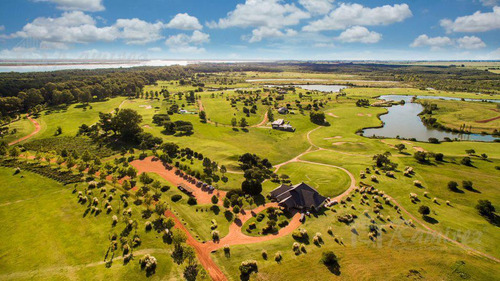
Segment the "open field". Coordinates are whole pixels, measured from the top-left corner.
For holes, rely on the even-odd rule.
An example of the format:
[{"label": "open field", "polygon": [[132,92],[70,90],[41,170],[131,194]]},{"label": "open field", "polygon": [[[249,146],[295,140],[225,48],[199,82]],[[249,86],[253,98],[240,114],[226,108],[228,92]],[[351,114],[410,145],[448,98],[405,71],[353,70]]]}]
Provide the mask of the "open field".
[{"label": "open field", "polygon": [[[476,209],[477,201],[487,199],[497,208],[500,204],[499,181],[500,143],[457,141],[436,144],[399,139],[379,139],[360,136],[357,132],[363,128],[383,125],[379,118],[388,108],[356,105],[359,99],[368,99],[371,104],[380,95],[414,95],[496,99],[500,97],[473,93],[421,90],[402,83],[373,82],[369,87],[350,87],[339,93],[325,93],[300,89],[277,90],[261,88],[268,80],[244,81],[259,79],[292,79],[275,81],[284,84],[302,82],[325,84],[336,81],[367,80],[363,76],[348,74],[285,72],[213,72],[180,80],[162,81],[144,87],[143,93],[159,92],[158,97],[115,97],[103,102],[95,102],[84,108],[79,104],[42,111],[38,120],[43,129],[25,143],[39,143],[18,155],[12,147],[6,159],[17,159],[22,167],[20,173],[14,175],[14,168],[0,168],[0,215],[3,226],[0,233],[8,243],[0,243],[0,279],[146,279],[146,273],[139,268],[138,259],[149,253],[158,259],[158,268],[150,280],[182,280],[187,261],[178,263],[170,240],[175,234],[145,230],[146,221],[173,216],[178,227],[189,234],[185,243],[193,247],[197,257],[193,261],[205,267],[196,280],[240,280],[240,264],[246,260],[257,260],[258,272],[248,276],[249,280],[303,280],[304,274],[311,280],[417,280],[421,279],[436,280],[488,280],[499,275],[500,250],[498,225],[485,219]],[[260,230],[272,223],[266,209],[277,204],[266,197],[271,190],[288,180],[293,184],[304,182],[326,197],[336,198],[337,204],[306,216],[304,224],[297,221],[300,214],[276,217],[277,229],[264,236]],[[135,111],[143,120],[136,126],[165,143],[176,143],[180,149],[173,153],[160,144],[145,148],[139,141],[120,139],[117,132],[102,133],[93,139],[91,135],[73,139],[80,125],[99,122],[98,112],[111,112],[117,108]],[[431,100],[440,108],[432,114],[442,123],[452,128],[473,123],[474,130],[490,132],[500,127],[500,120],[476,123],[496,116],[496,104],[473,102]],[[137,258],[124,266],[120,247],[110,268],[106,268],[106,253],[113,233],[121,234],[129,218],[124,215],[120,196],[127,196],[136,228],[131,232],[141,237],[142,243],[132,250]],[[87,214],[85,205],[77,203],[77,192],[85,192],[92,181],[103,183],[108,195],[115,189],[111,213]],[[166,114],[173,104],[196,114],[169,113],[170,121],[191,122],[193,129],[192,134],[169,134],[163,126],[152,123],[154,114]],[[196,173],[216,188],[220,195],[215,203],[202,187],[195,187],[194,197],[205,198],[194,203],[178,186],[189,182]],[[49,165],[45,168],[35,167],[39,174],[51,175],[67,171],[81,178],[75,189],[26,170],[26,161],[34,165]],[[275,119],[283,118],[295,128],[294,132],[273,130],[264,118],[269,107]],[[248,178],[261,180],[262,193],[242,195],[242,183]],[[320,264],[322,252],[332,250],[338,256],[339,270]],[[30,133],[30,123],[22,119],[11,124],[19,128],[16,134],[9,137],[12,141]],[[242,170],[241,154],[257,154],[259,161],[246,171]],[[387,159],[394,167],[377,166],[373,156],[391,152]],[[155,168],[153,172],[146,170],[150,180],[133,172],[136,163]],[[315,109],[324,114],[326,123],[312,123],[310,115]],[[231,118],[248,120],[247,128],[231,125]],[[418,162],[414,156],[418,152],[427,152],[427,161]],[[112,151],[99,146],[107,141],[120,149]],[[198,115],[201,106],[206,113],[208,122],[202,123]],[[97,188],[92,195],[98,197],[103,209],[104,195]],[[297,238],[297,228],[307,229],[307,237]],[[418,211],[423,204],[431,209],[425,217]],[[287,106],[292,114],[279,114],[277,108]],[[454,192],[448,188],[449,181],[456,181],[459,187]],[[187,102],[186,95],[195,90],[195,102]],[[242,108],[256,106],[255,113],[245,114]],[[84,159],[86,143],[96,142]],[[111,215],[119,216],[118,226],[111,226]],[[473,181],[473,189],[465,189],[462,181]],[[65,147],[70,147],[69,156],[60,155]],[[60,136],[53,135],[59,125],[63,129]],[[471,165],[463,164],[464,157],[471,157]],[[412,167],[414,172],[404,175],[405,167]],[[373,186],[373,190],[355,189],[366,185]],[[275,262],[276,252],[281,252],[282,260]],[[443,153],[443,160],[439,161],[433,156]],[[313,236],[321,236],[322,240],[315,244]],[[354,214],[352,221],[340,221]],[[262,220],[257,220],[259,213],[266,214]],[[262,250],[267,252],[267,260],[262,257]],[[160,93],[168,89],[168,98]],[[405,145],[400,153],[396,145]],[[291,248],[298,242],[298,251]],[[223,164],[228,171],[220,171]],[[249,229],[254,222],[257,228]]]}]

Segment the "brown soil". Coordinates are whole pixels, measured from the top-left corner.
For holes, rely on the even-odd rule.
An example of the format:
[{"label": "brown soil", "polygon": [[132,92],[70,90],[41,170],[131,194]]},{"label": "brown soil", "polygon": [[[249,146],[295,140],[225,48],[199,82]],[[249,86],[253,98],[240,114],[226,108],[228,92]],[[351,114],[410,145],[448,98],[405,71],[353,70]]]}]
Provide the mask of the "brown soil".
[{"label": "brown soil", "polygon": [[9,146],[13,145],[30,138],[37,134],[40,130],[41,127],[40,127],[39,123],[28,115],[27,114],[27,118],[34,124],[35,128],[35,129],[33,132],[26,136],[20,138],[9,143]]}]

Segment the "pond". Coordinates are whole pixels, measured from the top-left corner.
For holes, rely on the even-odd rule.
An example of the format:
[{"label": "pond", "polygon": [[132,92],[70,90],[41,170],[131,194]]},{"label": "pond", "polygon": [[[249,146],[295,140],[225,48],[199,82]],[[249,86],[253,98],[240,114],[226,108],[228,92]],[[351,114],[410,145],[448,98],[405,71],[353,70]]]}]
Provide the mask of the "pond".
[{"label": "pond", "polygon": [[[492,142],[497,138],[491,135],[471,134],[461,134],[443,131],[426,127],[423,123],[418,115],[423,110],[423,106],[418,103],[410,103],[413,96],[395,95],[379,96],[380,99],[395,101],[405,100],[405,105],[398,105],[390,107],[387,114],[379,116],[384,125],[380,128],[372,128],[363,130],[363,135],[369,137],[373,136],[390,138],[394,138],[398,137],[407,139],[414,138],[419,141],[428,141],[429,138],[435,138],[443,141],[445,137],[452,139],[476,141]],[[426,99],[433,98],[453,99],[460,100],[460,98],[432,97],[423,96],[418,96],[418,98]],[[495,103],[500,101],[493,100]]]}]

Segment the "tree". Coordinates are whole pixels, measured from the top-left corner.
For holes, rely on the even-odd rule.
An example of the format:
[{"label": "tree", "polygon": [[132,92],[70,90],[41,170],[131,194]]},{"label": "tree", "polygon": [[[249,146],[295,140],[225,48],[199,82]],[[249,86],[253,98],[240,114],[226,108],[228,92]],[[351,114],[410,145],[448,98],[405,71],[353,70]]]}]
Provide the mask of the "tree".
[{"label": "tree", "polygon": [[400,154],[405,148],[406,150],[406,146],[404,144],[400,143],[401,144],[396,144],[395,147],[399,152]]},{"label": "tree", "polygon": [[57,135],[61,135],[62,134],[62,130],[61,126],[58,126],[55,133],[56,137]]},{"label": "tree", "polygon": [[236,118],[232,118],[231,121],[231,123],[232,127],[236,127],[237,126],[237,122]]},{"label": "tree", "polygon": [[461,164],[468,166],[472,166],[472,162],[470,157],[465,157],[461,160]]},{"label": "tree", "polygon": [[461,182],[463,183],[462,184],[463,188],[465,188],[467,190],[472,191],[473,189],[473,183],[474,182],[465,180]]},{"label": "tree", "polygon": [[336,255],[331,251],[324,251],[322,254],[322,256],[320,262],[327,266],[334,266],[338,265],[338,259]]},{"label": "tree", "polygon": [[489,221],[495,223],[496,220],[498,216],[495,214],[496,210],[492,204],[489,200],[478,200],[478,204],[476,206],[477,211],[478,209],[479,214],[485,218]]},{"label": "tree", "polygon": [[272,108],[268,108],[267,115],[268,119],[270,122],[274,121],[274,116],[272,110]]},{"label": "tree", "polygon": [[217,204],[219,200],[216,195],[213,195],[211,198],[211,200],[212,204],[216,205]]},{"label": "tree", "polygon": [[427,162],[428,161],[427,156],[428,158],[428,154],[426,152],[422,151],[417,151],[416,153],[415,151],[414,157],[418,162],[423,163]]},{"label": "tree", "polygon": [[243,128],[247,127],[248,125],[248,124],[245,118],[241,118],[240,123],[240,127]]},{"label": "tree", "polygon": [[390,152],[386,151],[385,153],[381,154],[377,154],[373,156],[373,160],[375,161],[377,167],[381,168],[384,170],[393,170],[397,167],[397,163],[393,163],[389,158],[389,157],[391,154]]},{"label": "tree", "polygon": [[207,121],[205,110],[204,112],[203,110],[199,112],[199,117],[202,123],[206,123]]},{"label": "tree", "polygon": [[450,181],[448,184],[448,188],[450,191],[457,192],[459,191],[458,187],[458,183],[454,181]]},{"label": "tree", "polygon": [[323,112],[311,111],[310,114],[310,118],[311,122],[320,125],[324,125],[325,123],[325,115]]},{"label": "tree", "polygon": [[482,153],[481,156],[482,159],[485,160],[488,158],[488,155],[484,153]]},{"label": "tree", "polygon": [[246,180],[242,182],[241,188],[243,193],[251,195],[257,195],[261,193],[262,191],[262,185],[260,181],[255,179],[246,179]]},{"label": "tree", "polygon": [[443,161],[444,159],[444,155],[441,153],[438,153],[434,154],[434,157],[436,161]]},{"label": "tree", "polygon": [[89,152],[86,150],[82,155],[82,159],[81,157],[82,161],[84,161],[86,163],[88,163],[92,158]]},{"label": "tree", "polygon": [[476,153],[474,149],[468,149],[464,151],[469,155],[474,155]]},{"label": "tree", "polygon": [[424,217],[430,214],[430,208],[428,206],[422,205],[421,205],[418,210],[418,212],[424,216]]},{"label": "tree", "polygon": [[148,174],[144,172],[144,173],[141,174],[139,178],[140,182],[141,182],[146,185],[147,185],[153,182],[153,180]]},{"label": "tree", "polygon": [[115,132],[118,132],[121,136],[122,140],[127,141],[131,139],[135,140],[140,132],[142,132],[142,128],[139,126],[142,121],[142,116],[137,113],[137,111],[130,109],[122,109],[118,111],[118,113],[112,118],[111,122]]},{"label": "tree", "polygon": [[17,157],[19,156],[21,152],[19,148],[16,146],[12,147],[9,151],[9,155],[12,157]]}]

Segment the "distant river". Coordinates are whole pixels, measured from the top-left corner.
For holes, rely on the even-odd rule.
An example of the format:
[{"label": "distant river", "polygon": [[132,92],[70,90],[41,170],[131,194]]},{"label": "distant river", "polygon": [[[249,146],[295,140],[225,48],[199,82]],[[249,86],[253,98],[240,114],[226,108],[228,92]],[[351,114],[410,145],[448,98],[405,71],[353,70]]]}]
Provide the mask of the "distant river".
[{"label": "distant river", "polygon": [[[492,142],[497,138],[491,135],[471,134],[460,134],[448,132],[426,127],[423,123],[418,115],[423,110],[423,106],[418,103],[410,103],[413,96],[395,95],[386,95],[379,98],[379,99],[395,101],[405,100],[405,105],[396,105],[389,108],[387,114],[380,116],[381,121],[384,123],[383,127],[367,129],[363,130],[363,135],[369,137],[374,136],[392,138],[400,137],[409,139],[414,138],[420,141],[428,141],[429,138],[436,138],[443,141],[445,137],[452,139]],[[429,99],[435,99],[460,100],[460,98],[455,98],[428,96],[419,96],[416,98]],[[479,101],[481,100],[467,99],[465,100]],[[500,102],[499,100],[490,100],[493,102]]]},{"label": "distant river", "polygon": [[340,92],[340,90],[347,88],[347,86],[339,85],[328,85],[313,84],[309,85],[266,85],[264,86],[271,87],[298,87],[307,90],[311,91],[332,92]]}]

